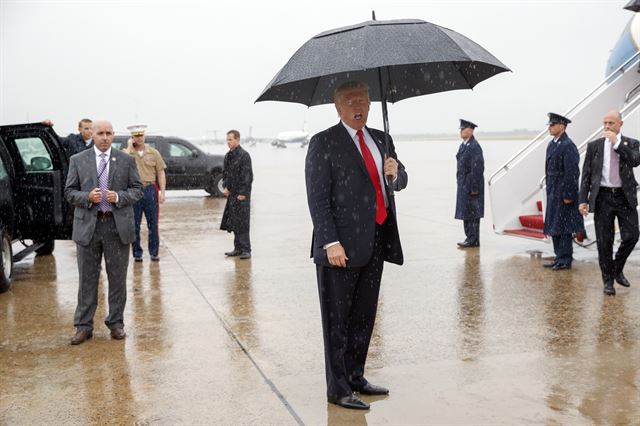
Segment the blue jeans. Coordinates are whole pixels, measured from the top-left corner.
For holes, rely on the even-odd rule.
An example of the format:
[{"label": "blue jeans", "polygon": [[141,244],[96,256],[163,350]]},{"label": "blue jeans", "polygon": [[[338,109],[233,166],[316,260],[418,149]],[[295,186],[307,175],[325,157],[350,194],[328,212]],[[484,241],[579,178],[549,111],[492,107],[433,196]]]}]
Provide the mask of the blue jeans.
[{"label": "blue jeans", "polygon": [[148,230],[148,248],[150,256],[158,256],[159,246],[158,211],[159,211],[157,190],[155,185],[149,185],[144,188],[143,197],[133,205],[134,210],[135,228],[135,241],[132,245],[133,251],[133,256],[138,258],[143,256],[143,251],[140,242],[140,231],[143,212],[146,219]]}]

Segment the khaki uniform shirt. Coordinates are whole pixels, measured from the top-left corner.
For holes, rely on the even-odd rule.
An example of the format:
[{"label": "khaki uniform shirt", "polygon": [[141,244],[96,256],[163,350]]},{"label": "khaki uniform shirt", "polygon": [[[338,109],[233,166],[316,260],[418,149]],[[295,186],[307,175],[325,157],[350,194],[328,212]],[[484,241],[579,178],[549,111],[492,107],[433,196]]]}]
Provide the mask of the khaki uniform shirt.
[{"label": "khaki uniform shirt", "polygon": [[166,165],[159,151],[147,145],[145,145],[144,151],[135,151],[131,154],[135,159],[141,182],[145,185],[157,182],[157,176],[159,172],[166,169]]}]

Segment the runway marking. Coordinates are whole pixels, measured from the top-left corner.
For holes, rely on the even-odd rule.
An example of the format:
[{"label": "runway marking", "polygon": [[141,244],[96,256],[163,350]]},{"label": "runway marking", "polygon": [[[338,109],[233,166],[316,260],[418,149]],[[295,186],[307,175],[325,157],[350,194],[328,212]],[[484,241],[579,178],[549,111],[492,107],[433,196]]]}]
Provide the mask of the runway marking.
[{"label": "runway marking", "polygon": [[176,262],[194,288],[195,288],[205,302],[220,322],[227,333],[237,344],[267,384],[279,399],[287,410],[292,416],[299,426],[304,426],[305,424],[292,406],[278,389],[276,385],[270,380],[251,355],[248,350],[243,344],[237,336],[231,329],[224,319],[206,297],[202,291],[173,253],[165,242],[164,246],[167,251]]}]

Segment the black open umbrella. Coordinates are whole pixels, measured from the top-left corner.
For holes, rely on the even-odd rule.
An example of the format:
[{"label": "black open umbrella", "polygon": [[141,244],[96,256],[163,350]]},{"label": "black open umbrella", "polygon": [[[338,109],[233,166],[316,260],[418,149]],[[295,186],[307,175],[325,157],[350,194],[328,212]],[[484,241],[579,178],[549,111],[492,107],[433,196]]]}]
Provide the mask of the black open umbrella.
[{"label": "black open umbrella", "polygon": [[408,98],[438,92],[472,88],[482,81],[509,69],[496,58],[476,43],[454,31],[422,20],[410,19],[377,21],[373,13],[373,20],[324,32],[312,38],[300,48],[270,82],[256,101],[281,101],[299,103],[309,106],[333,103],[334,90],[342,83],[353,80],[364,81],[370,86],[370,100],[381,101],[385,134],[389,132],[386,100],[393,103]]},{"label": "black open umbrella", "polygon": [[640,10],[640,0],[630,0],[628,4],[624,6],[624,10],[625,9],[635,12],[639,12]]}]

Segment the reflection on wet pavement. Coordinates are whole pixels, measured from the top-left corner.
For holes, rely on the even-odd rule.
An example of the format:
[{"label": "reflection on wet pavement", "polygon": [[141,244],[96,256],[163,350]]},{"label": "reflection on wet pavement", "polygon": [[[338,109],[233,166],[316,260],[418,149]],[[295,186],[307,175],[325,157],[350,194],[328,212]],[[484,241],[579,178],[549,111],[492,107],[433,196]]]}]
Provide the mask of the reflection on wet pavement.
[{"label": "reflection on wet pavement", "polygon": [[[256,179],[252,209],[253,259],[224,258],[223,253],[231,248],[233,236],[218,229],[225,200],[206,197],[204,192],[171,192],[161,211],[161,261],[129,264],[128,301],[125,314],[126,340],[112,342],[104,325],[106,278],[103,271],[94,338],[79,347],[70,347],[78,279],[74,243],[59,241],[53,256],[29,257],[15,266],[13,290],[0,296],[0,424],[347,424],[351,425],[448,423],[463,424],[638,424],[640,417],[639,369],[640,349],[640,252],[631,255],[625,273],[633,285],[630,289],[619,288],[616,297],[604,297],[595,251],[577,250],[573,270],[553,272],[541,267],[543,260],[526,254],[530,248],[551,252],[545,244],[493,235],[487,218],[481,224],[483,247],[459,251],[455,245],[462,234],[462,223],[451,219],[455,200],[453,164],[428,155],[424,144],[399,142],[398,149],[412,178],[408,189],[396,195],[406,263],[401,267],[386,264],[377,319],[367,364],[368,380],[391,388],[390,396],[382,398],[363,397],[373,405],[369,412],[352,412],[326,403],[320,314],[314,268],[309,258],[311,227],[304,194],[303,161],[305,150],[276,150],[265,146],[251,147]],[[431,143],[428,150],[454,159],[456,144]],[[500,142],[483,144],[490,160],[499,163]]]}]

